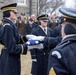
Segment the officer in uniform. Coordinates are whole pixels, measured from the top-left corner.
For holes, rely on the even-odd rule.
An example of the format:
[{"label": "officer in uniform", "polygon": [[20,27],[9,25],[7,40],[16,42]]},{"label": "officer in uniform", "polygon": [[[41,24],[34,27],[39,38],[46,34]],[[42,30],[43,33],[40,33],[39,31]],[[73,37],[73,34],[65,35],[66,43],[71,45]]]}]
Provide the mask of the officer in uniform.
[{"label": "officer in uniform", "polygon": [[[1,74],[0,75],[16,75],[20,75],[20,54],[26,54],[27,53],[27,49],[32,49],[37,47],[33,45],[35,44],[34,40],[31,40],[27,41],[25,36],[23,37],[19,35],[18,30],[15,24],[14,25],[14,20],[18,19],[17,18],[17,10],[16,9],[17,3],[12,3],[14,4],[11,4],[1,7],[1,9],[3,13],[3,17],[4,17],[1,29],[1,36],[0,40],[1,38],[1,42],[3,45],[3,49],[1,51],[1,58],[0,63],[1,61],[0,65],[1,63],[0,68],[0,70]],[[32,45],[34,46],[31,46]]]},{"label": "officer in uniform", "polygon": [[[32,62],[32,67],[31,74],[34,75],[46,75],[47,73],[48,59],[50,49],[49,48],[45,48],[43,49],[34,49],[29,52],[31,52]],[[32,34],[37,36],[41,36],[52,37],[52,29],[48,27],[47,26],[49,19],[48,20],[48,15],[47,14],[43,14],[41,15],[37,18],[38,20],[39,22],[40,20],[40,25],[32,30]]]},{"label": "officer in uniform", "polygon": [[62,35],[62,39],[61,43],[60,43],[56,46],[57,47],[53,49],[50,53],[49,57],[48,70],[48,75],[76,75],[76,46],[75,48],[76,44],[76,9],[70,8],[61,8],[60,11],[62,14],[63,19],[62,22],[62,29],[61,33]]}]

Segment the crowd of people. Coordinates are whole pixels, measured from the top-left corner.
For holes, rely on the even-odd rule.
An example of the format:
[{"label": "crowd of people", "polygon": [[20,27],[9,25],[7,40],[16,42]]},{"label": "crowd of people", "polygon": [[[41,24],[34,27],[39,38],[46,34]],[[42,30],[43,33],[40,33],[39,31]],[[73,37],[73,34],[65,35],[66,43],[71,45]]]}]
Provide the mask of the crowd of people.
[{"label": "crowd of people", "polygon": [[28,50],[30,50],[31,57],[32,61],[32,66],[30,74],[35,75],[75,75],[76,67],[76,61],[75,57],[76,53],[75,47],[76,43],[76,10],[72,8],[71,9],[67,8],[60,8],[60,10],[59,10],[62,14],[62,16],[60,17],[57,15],[55,14],[52,18],[50,15],[46,14],[42,14],[38,16],[32,15],[31,16],[27,18],[25,14],[26,13],[21,13],[17,18],[17,15],[18,11],[16,10],[17,4],[18,3],[14,3],[1,7],[1,9],[3,13],[3,18],[1,22],[0,20],[0,45],[2,45],[2,49],[0,51],[0,75],[20,75],[21,73],[21,67],[20,58],[20,54],[24,54],[26,55]]},{"label": "crowd of people", "polygon": [[[31,30],[39,25],[39,21],[37,19],[38,16],[37,16],[33,14],[30,16],[26,16],[25,13],[20,13],[22,14],[18,15],[18,17],[16,21],[16,25],[20,34],[22,35],[31,34]],[[48,16],[49,21],[48,22],[47,26],[51,28],[53,31],[55,27],[58,26],[58,22],[57,22],[59,18],[59,16],[57,15],[52,16],[52,17],[51,19],[51,15],[47,14]],[[57,18],[56,19],[56,17],[57,17]]]}]

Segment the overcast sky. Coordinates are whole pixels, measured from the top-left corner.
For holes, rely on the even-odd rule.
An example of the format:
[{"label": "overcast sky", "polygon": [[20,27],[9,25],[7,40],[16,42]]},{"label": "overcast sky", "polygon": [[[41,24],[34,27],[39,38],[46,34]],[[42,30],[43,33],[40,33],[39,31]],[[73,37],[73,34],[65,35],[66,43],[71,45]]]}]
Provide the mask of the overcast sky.
[{"label": "overcast sky", "polygon": [[72,7],[70,8],[74,7],[73,8],[75,7],[75,3],[74,0],[66,0],[65,3],[66,7],[70,7],[68,8]]},{"label": "overcast sky", "polygon": [[[62,0],[65,1],[65,6],[68,7],[75,7],[75,5],[76,1],[75,3],[76,0]],[[47,0],[48,3],[50,0]]]}]

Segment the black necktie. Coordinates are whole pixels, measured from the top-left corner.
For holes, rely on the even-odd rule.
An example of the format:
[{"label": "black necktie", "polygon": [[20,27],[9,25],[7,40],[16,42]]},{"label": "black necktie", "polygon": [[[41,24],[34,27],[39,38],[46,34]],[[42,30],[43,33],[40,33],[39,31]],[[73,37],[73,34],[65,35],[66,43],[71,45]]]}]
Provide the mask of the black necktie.
[{"label": "black necktie", "polygon": [[44,30],[45,34],[47,34],[46,31],[45,27]]},{"label": "black necktie", "polygon": [[44,27],[44,32],[46,32],[46,29]]}]

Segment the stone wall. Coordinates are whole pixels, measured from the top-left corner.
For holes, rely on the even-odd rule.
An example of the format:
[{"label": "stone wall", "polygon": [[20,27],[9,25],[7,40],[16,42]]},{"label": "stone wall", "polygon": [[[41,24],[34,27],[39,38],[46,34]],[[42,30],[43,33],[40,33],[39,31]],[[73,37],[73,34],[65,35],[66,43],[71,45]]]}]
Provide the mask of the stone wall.
[{"label": "stone wall", "polygon": [[[27,4],[28,3],[26,7],[26,5],[24,6],[17,5],[19,6],[17,6],[18,14],[22,13],[22,12],[26,14],[28,17],[29,13],[29,7],[30,9],[29,4],[29,0],[28,0]],[[32,9],[32,14],[38,15],[37,14],[37,0],[32,0],[32,7],[31,5]],[[1,0],[0,1],[0,7],[2,7],[3,6],[14,2],[14,0],[3,0],[5,1]],[[2,17],[2,13],[0,9],[0,20]]]}]

